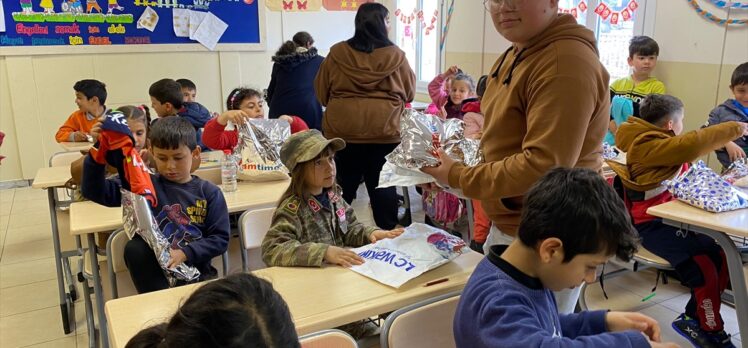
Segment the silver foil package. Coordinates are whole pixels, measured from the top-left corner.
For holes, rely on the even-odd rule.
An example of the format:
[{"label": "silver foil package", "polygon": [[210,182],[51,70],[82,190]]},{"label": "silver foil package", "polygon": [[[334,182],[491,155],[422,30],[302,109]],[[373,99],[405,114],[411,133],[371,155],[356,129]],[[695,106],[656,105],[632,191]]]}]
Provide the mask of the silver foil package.
[{"label": "silver foil package", "polygon": [[748,208],[748,195],[735,187],[721,177],[710,168],[703,161],[699,161],[684,173],[671,180],[667,180],[663,182],[671,193],[678,199],[689,204],[711,212],[722,212],[740,209],[744,208]]},{"label": "silver foil package", "polygon": [[[380,187],[397,186],[404,186],[424,183],[424,174],[420,172],[420,168],[437,166],[440,162],[437,153],[438,149],[443,148],[451,158],[464,163],[469,166],[474,166],[482,161],[482,157],[479,140],[464,138],[464,121],[457,119],[451,119],[443,120],[438,117],[421,113],[412,109],[407,109],[402,113],[401,126],[401,143],[386,158],[391,170],[380,176]],[[432,182],[433,178],[426,175],[428,182]]]},{"label": "silver foil package", "polygon": [[281,146],[291,135],[289,123],[283,120],[252,119],[241,125],[236,125],[238,133],[238,142],[233,152],[240,160],[238,177],[243,180],[256,181],[265,181],[282,180],[288,178],[288,171],[282,163],[279,155]]},{"label": "silver foil package", "polygon": [[121,189],[123,218],[123,227],[126,234],[131,240],[136,233],[146,242],[153,251],[159,264],[164,272],[165,276],[171,287],[175,286],[178,280],[189,282],[197,280],[201,273],[193,266],[182,263],[171,269],[167,268],[170,258],[170,244],[167,239],[160,230],[151,210],[149,203],[144,196],[139,195],[123,189]]},{"label": "silver foil package", "polygon": [[744,158],[740,158],[732,163],[722,175],[722,178],[728,182],[736,186],[743,187],[748,187],[748,159]]}]

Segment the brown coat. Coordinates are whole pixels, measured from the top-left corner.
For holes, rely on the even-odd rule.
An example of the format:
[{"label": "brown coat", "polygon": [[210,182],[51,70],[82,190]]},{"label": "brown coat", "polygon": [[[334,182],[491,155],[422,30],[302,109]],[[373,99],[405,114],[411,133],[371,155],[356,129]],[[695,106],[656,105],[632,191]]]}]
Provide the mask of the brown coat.
[{"label": "brown coat", "polygon": [[664,129],[636,117],[631,117],[620,126],[616,133],[616,143],[619,148],[626,153],[626,166],[609,160],[608,163],[620,178],[625,186],[630,189],[643,192],[659,187],[664,180],[670,179],[678,173],[684,163],[691,162],[702,156],[723,146],[727,143],[742,135],[742,127],[736,122],[728,122],[689,132],[676,136],[672,131]]},{"label": "brown coat", "polygon": [[323,131],[327,138],[339,137],[350,143],[379,143],[384,144],[400,142],[400,119],[405,103],[412,101],[415,94],[415,76],[406,58],[405,53],[396,46],[390,46],[376,49],[370,54],[352,49],[346,42],[341,42],[331,47],[330,52],[321,65],[315,80],[315,89],[317,98],[326,108],[323,120]]},{"label": "brown coat", "polygon": [[523,197],[532,185],[550,169],[560,166],[589,168],[600,171],[602,164],[602,144],[609,120],[609,75],[599,61],[594,34],[583,26],[577,24],[571,15],[559,15],[553,23],[521,50],[513,47],[500,57],[489,73],[486,91],[481,102],[481,109],[485,119],[481,146],[486,162],[471,168],[461,165],[454,165],[449,174],[449,185],[461,189],[468,197],[480,200],[488,216],[504,234],[515,235],[519,224]]}]

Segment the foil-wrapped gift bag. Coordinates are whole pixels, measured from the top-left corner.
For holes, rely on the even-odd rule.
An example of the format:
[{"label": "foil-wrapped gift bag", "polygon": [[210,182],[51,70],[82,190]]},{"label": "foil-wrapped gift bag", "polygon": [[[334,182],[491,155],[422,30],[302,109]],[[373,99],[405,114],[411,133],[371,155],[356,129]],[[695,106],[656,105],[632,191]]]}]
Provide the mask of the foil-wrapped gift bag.
[{"label": "foil-wrapped gift bag", "polygon": [[748,195],[730,184],[722,178],[710,168],[702,161],[698,161],[684,173],[671,180],[667,180],[663,182],[671,193],[678,199],[692,205],[711,212],[724,212],[744,208],[748,208]]},{"label": "foil-wrapped gift bag", "polygon": [[466,245],[463,240],[437,228],[420,223],[414,223],[405,229],[404,233],[394,239],[383,239],[371,244],[352,250],[366,260],[363,264],[349,267],[353,271],[392,287],[398,288],[408,281],[423,273],[447,263],[462,254]]},{"label": "foil-wrapped gift bag", "polygon": [[722,178],[734,185],[740,187],[748,187],[748,160],[745,158],[740,158],[732,163],[728,168],[722,175]]},{"label": "foil-wrapped gift bag", "polygon": [[288,171],[282,163],[279,155],[281,146],[290,136],[290,126],[288,122],[281,120],[251,119],[247,123],[237,126],[239,140],[233,152],[240,158],[238,179],[258,182],[288,179]]},{"label": "foil-wrapped gift bag", "polygon": [[136,233],[146,242],[153,251],[171,287],[175,286],[178,280],[189,282],[197,280],[201,273],[193,266],[182,263],[173,268],[167,268],[170,258],[170,244],[165,236],[161,232],[157,223],[153,216],[150,206],[145,197],[123,189],[121,189],[123,218],[123,225],[125,233],[131,240]]},{"label": "foil-wrapped gift bag", "polygon": [[449,157],[473,167],[482,161],[482,157],[479,140],[464,138],[464,121],[457,119],[451,119],[443,120],[438,117],[422,113],[412,109],[405,109],[402,115],[401,124],[401,142],[386,158],[385,170],[380,175],[379,187],[406,186],[420,184],[434,181],[432,177],[421,172],[420,168],[437,166],[440,162],[437,152],[442,147]]}]

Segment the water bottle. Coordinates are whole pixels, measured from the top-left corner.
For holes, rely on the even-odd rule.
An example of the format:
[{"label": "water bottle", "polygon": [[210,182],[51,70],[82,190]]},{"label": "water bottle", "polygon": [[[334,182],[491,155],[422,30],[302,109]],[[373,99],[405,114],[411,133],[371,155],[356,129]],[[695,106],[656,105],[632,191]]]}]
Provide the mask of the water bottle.
[{"label": "water bottle", "polygon": [[224,155],[221,163],[221,167],[222,189],[224,193],[233,192],[237,191],[237,163],[234,155],[232,155],[231,150],[224,150]]}]

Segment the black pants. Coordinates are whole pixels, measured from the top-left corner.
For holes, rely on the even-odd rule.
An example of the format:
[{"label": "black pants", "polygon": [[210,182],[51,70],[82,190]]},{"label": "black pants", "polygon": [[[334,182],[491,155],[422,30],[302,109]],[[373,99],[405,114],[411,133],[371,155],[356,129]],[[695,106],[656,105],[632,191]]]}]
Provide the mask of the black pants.
[{"label": "black pants", "polygon": [[[124,253],[124,260],[129,272],[135,287],[139,294],[165,289],[169,288],[169,284],[164,273],[157,260],[153,251],[150,247],[139,235],[135,235],[132,240],[128,241],[125,246]],[[218,276],[217,270],[209,265],[197,266],[200,271],[200,276],[198,281],[202,281],[215,278]],[[178,280],[175,286],[179,286],[189,284],[184,281]]]},{"label": "black pants", "polygon": [[396,187],[377,189],[380,173],[385,162],[385,156],[394,150],[398,144],[366,144],[348,143],[344,149],[336,153],[335,157],[337,170],[337,180],[343,191],[343,199],[350,204],[356,197],[356,191],[363,177],[369,195],[375,222],[379,228],[388,230],[394,228],[398,223],[397,215],[398,203]]}]

